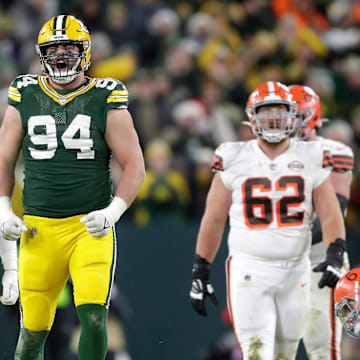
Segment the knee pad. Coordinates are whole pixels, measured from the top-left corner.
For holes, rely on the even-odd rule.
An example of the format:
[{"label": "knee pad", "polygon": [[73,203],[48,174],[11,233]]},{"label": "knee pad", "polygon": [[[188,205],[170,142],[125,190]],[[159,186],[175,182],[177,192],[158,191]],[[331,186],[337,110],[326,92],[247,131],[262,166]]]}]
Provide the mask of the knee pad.
[{"label": "knee pad", "polygon": [[52,303],[45,295],[40,293],[26,295],[21,297],[21,308],[24,328],[25,328],[33,332],[48,331],[50,330],[54,320],[56,308],[56,304]]}]

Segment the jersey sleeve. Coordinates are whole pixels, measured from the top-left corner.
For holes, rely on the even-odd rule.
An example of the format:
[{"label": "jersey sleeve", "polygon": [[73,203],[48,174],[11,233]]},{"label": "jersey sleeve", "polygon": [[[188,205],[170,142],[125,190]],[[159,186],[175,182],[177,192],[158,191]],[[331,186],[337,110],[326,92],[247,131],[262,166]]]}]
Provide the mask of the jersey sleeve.
[{"label": "jersey sleeve", "polygon": [[[15,80],[14,79],[8,88],[8,104],[18,108],[22,105],[23,93],[26,91],[32,91],[32,86],[37,86],[39,82],[38,79],[39,75],[29,74],[24,75],[20,75]],[[25,90],[29,88],[30,90]]]},{"label": "jersey sleeve", "polygon": [[312,154],[314,161],[313,163],[314,167],[313,171],[314,177],[314,188],[316,188],[324,182],[328,178],[331,173],[333,161],[332,163],[332,155],[330,149],[322,144],[317,143],[313,142],[314,149],[309,149],[311,150],[310,154]]},{"label": "jersey sleeve", "polygon": [[213,172],[219,172],[221,178],[224,184],[228,189],[232,190],[232,178],[231,166],[232,160],[234,156],[234,146],[236,146],[236,143],[232,143],[224,143],[219,146],[215,151],[213,157],[213,161],[211,167]]},{"label": "jersey sleeve", "polygon": [[106,98],[106,109],[107,111],[111,109],[127,109],[128,107],[128,91],[123,83],[115,79],[110,79],[116,83],[116,84],[113,89],[110,90],[109,93]]},{"label": "jersey sleeve", "polygon": [[22,99],[21,98],[21,93],[17,86],[17,84],[18,78],[14,80],[13,80],[9,87],[8,88],[8,104],[14,106],[16,109],[20,104]]},{"label": "jersey sleeve", "polygon": [[332,160],[333,166],[332,170],[335,172],[350,172],[352,173],[354,165],[354,157],[353,152],[349,147],[344,145],[339,145],[341,146],[337,146],[332,149]]}]

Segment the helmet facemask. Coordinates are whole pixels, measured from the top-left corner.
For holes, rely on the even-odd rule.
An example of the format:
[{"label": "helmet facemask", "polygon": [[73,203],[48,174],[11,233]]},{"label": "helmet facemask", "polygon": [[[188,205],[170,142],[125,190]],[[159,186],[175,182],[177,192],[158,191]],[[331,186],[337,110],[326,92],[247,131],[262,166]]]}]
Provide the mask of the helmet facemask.
[{"label": "helmet facemask", "polygon": [[[44,74],[49,76],[53,81],[59,84],[67,84],[73,81],[77,75],[84,71],[81,65],[82,65],[83,59],[86,59],[86,51],[84,51],[83,46],[80,42],[72,41],[67,41],[63,42],[58,42],[50,43],[38,46],[38,50],[40,57],[41,67]],[[47,49],[52,46],[56,46],[61,44],[65,47],[69,45],[76,45],[79,49],[79,54],[71,51],[66,51],[63,53],[59,53],[53,52],[47,55]]]},{"label": "helmet facemask", "polygon": [[[295,124],[296,120],[295,116],[296,112],[296,106],[294,103],[280,102],[265,102],[254,105],[249,105],[245,111],[251,120],[251,126],[252,132],[270,143],[278,143],[287,138],[290,134],[294,132]],[[275,105],[278,104],[285,104],[288,110],[265,111],[261,113],[258,113],[259,107],[267,105]]]},{"label": "helmet facemask", "polygon": [[312,129],[308,124],[315,114],[316,110],[312,109],[309,108],[302,111],[297,111],[298,127],[296,133],[296,138],[299,140],[307,140],[310,136],[313,130]]},{"label": "helmet facemask", "polygon": [[340,320],[347,335],[357,339],[360,338],[360,318],[359,314],[360,310],[358,302],[354,299],[346,296],[336,305],[336,314]]}]

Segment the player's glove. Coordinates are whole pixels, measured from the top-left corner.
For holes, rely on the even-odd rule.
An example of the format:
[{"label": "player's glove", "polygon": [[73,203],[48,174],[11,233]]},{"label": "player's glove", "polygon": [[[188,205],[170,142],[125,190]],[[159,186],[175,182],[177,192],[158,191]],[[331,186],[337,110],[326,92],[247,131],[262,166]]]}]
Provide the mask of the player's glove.
[{"label": "player's glove", "polygon": [[27,228],[23,220],[18,217],[12,212],[11,205],[11,201],[9,197],[4,196],[0,198],[0,234],[5,240],[14,241],[20,238],[22,231],[27,231]]},{"label": "player's glove", "polygon": [[116,223],[127,208],[127,204],[123,199],[119,197],[115,197],[108,207],[100,210],[90,212],[90,213],[80,219],[80,222],[84,223],[88,232],[94,237],[101,238],[105,236],[109,233],[112,226]]},{"label": "player's glove", "polygon": [[13,305],[15,304],[17,300],[19,295],[18,280],[18,274],[17,270],[13,270],[9,269],[11,270],[5,270],[3,274],[2,280],[3,292],[1,297],[0,298],[2,304],[7,305]]},{"label": "player's glove", "polygon": [[316,266],[313,270],[315,272],[324,272],[318,284],[319,288],[323,288],[325,286],[332,288],[334,288],[337,282],[341,278],[340,270],[343,264],[343,256],[346,249],[346,243],[344,239],[338,238],[335,242],[330,244],[328,248],[326,258],[323,262]]},{"label": "player's glove", "polygon": [[195,256],[192,272],[192,285],[190,293],[190,298],[193,309],[198,313],[203,316],[207,316],[207,311],[205,305],[205,300],[208,295],[211,302],[215,305],[219,304],[214,290],[212,285],[209,280],[211,264],[205,259],[198,255]]}]

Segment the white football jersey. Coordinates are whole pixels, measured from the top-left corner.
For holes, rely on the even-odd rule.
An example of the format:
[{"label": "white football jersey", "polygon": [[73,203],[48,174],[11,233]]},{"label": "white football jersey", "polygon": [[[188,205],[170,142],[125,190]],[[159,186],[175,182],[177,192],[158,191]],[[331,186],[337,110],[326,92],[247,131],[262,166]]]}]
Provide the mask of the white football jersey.
[{"label": "white football jersey", "polygon": [[221,178],[225,186],[232,191],[232,204],[229,211],[230,221],[230,230],[228,238],[229,254],[238,252],[266,259],[277,260],[296,259],[308,254],[311,241],[311,227],[313,215],[312,193],[331,173],[331,154],[322,142],[304,142],[290,139],[290,144],[287,150],[273,160],[267,157],[258,145],[257,140],[252,140],[245,142],[230,142],[220,145],[215,152],[212,168],[220,173]]}]

